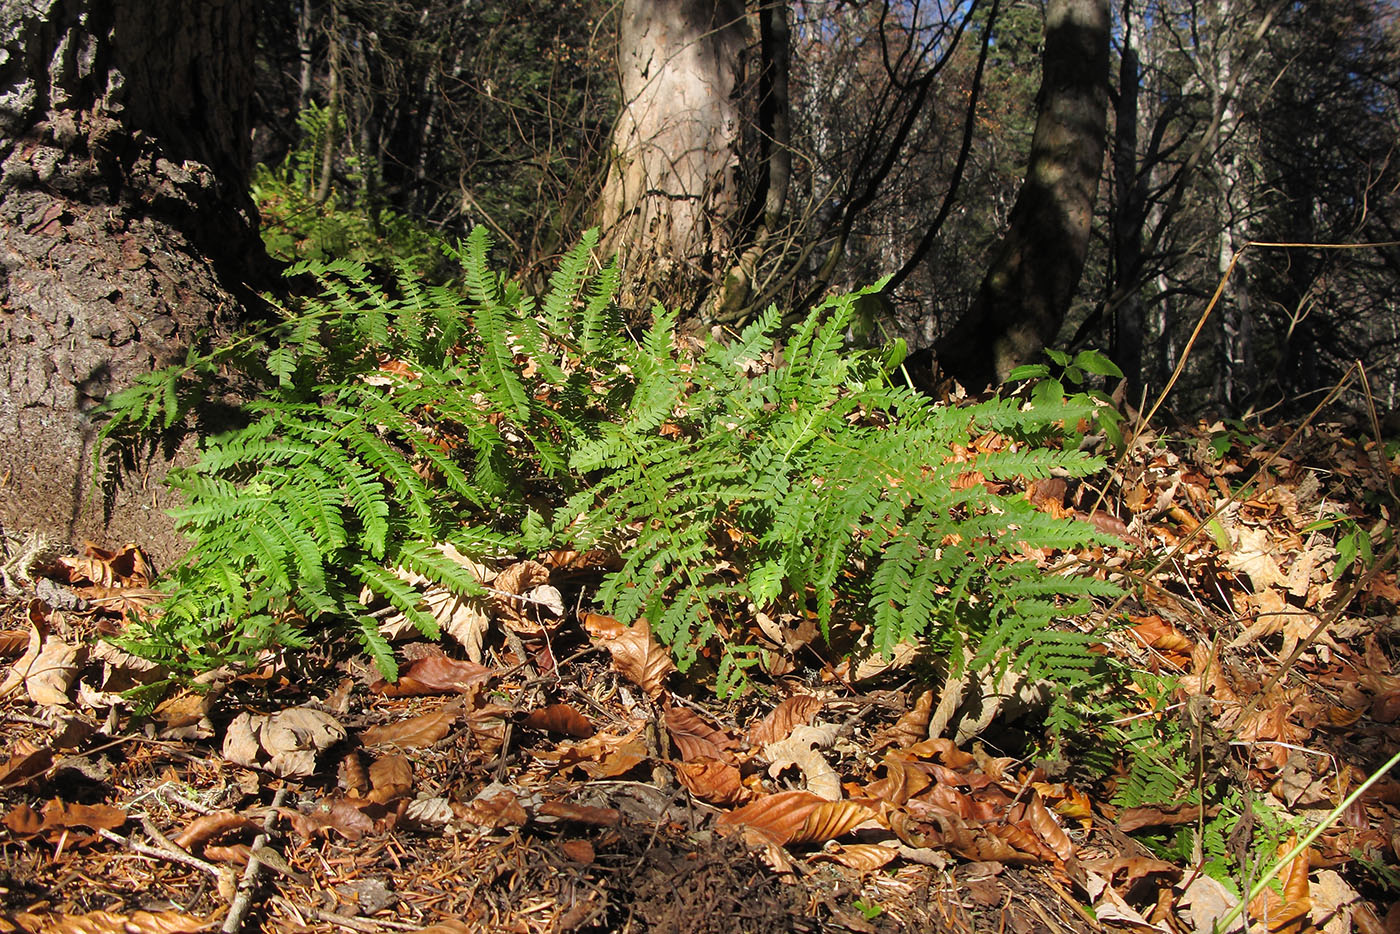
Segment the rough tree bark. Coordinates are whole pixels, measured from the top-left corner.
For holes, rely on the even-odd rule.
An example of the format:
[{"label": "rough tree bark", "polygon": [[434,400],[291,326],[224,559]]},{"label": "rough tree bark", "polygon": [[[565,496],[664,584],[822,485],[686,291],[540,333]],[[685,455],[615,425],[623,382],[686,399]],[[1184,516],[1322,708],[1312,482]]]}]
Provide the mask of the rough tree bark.
[{"label": "rough tree bark", "polygon": [[247,188],[253,52],[253,0],[0,0],[0,254],[0,463],[0,519],[10,534],[36,529],[50,541],[133,540],[167,558],[176,550],[156,465],[130,478],[109,503],[96,492],[91,477],[95,406],[139,375],[181,356],[190,343],[231,326],[251,296],[242,284],[262,275],[265,261]]},{"label": "rough tree bark", "polygon": [[726,222],[742,207],[734,178],[741,117],[735,98],[746,40],[744,5],[740,0],[623,0],[619,36],[622,108],[613,137],[613,156],[601,198],[600,221],[606,238],[605,248],[619,254],[626,284],[635,302],[653,298],[695,309],[722,271],[730,243]]},{"label": "rough tree bark", "polygon": [[1043,73],[1028,171],[1009,218],[1009,229],[995,249],[972,309],[938,346],[937,355],[941,369],[969,387],[978,388],[999,381],[1020,364],[1032,361],[1057,333],[1078,285],[1088,248],[1093,212],[1106,144],[1110,24],[1108,0],[1048,0],[1046,11]]}]

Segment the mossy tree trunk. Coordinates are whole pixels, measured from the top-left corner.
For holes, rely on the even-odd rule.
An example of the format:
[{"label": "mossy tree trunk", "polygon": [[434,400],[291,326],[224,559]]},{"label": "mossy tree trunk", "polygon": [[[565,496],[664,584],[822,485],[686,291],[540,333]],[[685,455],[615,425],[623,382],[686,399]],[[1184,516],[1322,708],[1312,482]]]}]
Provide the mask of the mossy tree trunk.
[{"label": "mossy tree trunk", "polygon": [[90,470],[97,427],[90,414],[105,398],[143,373],[181,357],[191,343],[226,330],[237,320],[251,295],[245,284],[263,272],[265,262],[247,189],[254,5],[250,0],[0,0],[0,39],[6,64],[0,71],[0,346],[0,518],[11,535],[35,529],[51,541],[132,540],[168,557],[176,550],[156,465],[133,476],[109,503],[94,490]]},{"label": "mossy tree trunk", "polygon": [[1077,289],[1087,253],[1094,207],[1106,144],[1109,61],[1109,9],[1107,0],[1048,0],[1046,12],[1042,81],[1028,170],[1009,218],[1009,228],[993,253],[972,309],[938,347],[939,367],[969,387],[978,388],[1001,380],[1018,365],[1033,361],[1055,337]]}]

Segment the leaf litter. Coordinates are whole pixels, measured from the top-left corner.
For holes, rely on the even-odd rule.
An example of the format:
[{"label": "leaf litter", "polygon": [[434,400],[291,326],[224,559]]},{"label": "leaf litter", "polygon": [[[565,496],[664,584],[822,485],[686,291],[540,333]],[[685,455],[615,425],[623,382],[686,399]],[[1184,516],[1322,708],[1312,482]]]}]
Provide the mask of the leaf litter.
[{"label": "leaf litter", "polygon": [[[1038,480],[1027,493],[1046,512],[1089,519],[1126,542],[1085,557],[1136,585],[1096,649],[1135,672],[1171,680],[1161,697],[1139,686],[1118,700],[1125,720],[1173,725],[1191,739],[1174,785],[1127,794],[1129,749],[1113,749],[1098,772],[1052,758],[1031,703],[1003,704],[1036,685],[922,672],[916,646],[886,658],[828,659],[812,622],[752,610],[749,638],[764,657],[762,691],[718,702],[697,673],[682,674],[646,627],[566,607],[580,556],[551,552],[494,569],[446,551],[483,586],[474,598],[436,592],[406,574],[449,640],[400,646],[407,664],[398,683],[378,681],[354,658],[266,658],[244,673],[221,672],[143,707],[140,690],[165,674],[99,640],[159,599],[140,549],[89,549],[39,570],[50,597],[12,601],[0,628],[5,754],[0,766],[0,929],[18,931],[200,931],[224,924],[245,874],[261,897],[242,927],[302,931],[1092,931],[1206,932],[1241,901],[1242,881],[1221,870],[1227,857],[1256,876],[1400,746],[1395,569],[1358,563],[1348,529],[1380,538],[1393,516],[1396,461],[1339,429],[1312,429],[1284,452],[1285,430],[1259,430],[1251,448],[1218,444],[1225,427],[1202,425],[1171,440],[1148,438],[1105,487]],[[1250,932],[1400,931],[1400,780],[1385,775],[1247,905]],[[384,631],[415,635],[388,616]],[[1190,795],[1209,784],[1228,793]]]}]

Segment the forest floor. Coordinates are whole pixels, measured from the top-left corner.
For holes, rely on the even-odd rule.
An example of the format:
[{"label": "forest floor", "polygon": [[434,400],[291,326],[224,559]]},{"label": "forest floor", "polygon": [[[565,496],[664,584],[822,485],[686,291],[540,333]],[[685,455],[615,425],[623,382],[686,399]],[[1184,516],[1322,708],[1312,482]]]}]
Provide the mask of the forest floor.
[{"label": "forest floor", "polygon": [[[915,651],[853,665],[825,656],[808,620],[760,620],[765,670],[744,696],[718,701],[698,666],[683,676],[645,630],[579,611],[542,623],[525,602],[506,600],[469,611],[479,664],[457,643],[402,645],[403,677],[386,685],[350,650],[286,654],[248,672],[220,672],[144,711],[128,691],[161,675],[100,639],[152,601],[148,568],[134,547],[56,558],[29,577],[9,553],[0,655],[14,670],[0,690],[0,930],[168,933],[197,930],[574,932],[954,931],[958,932],[1209,931],[1287,848],[1400,751],[1400,597],[1386,525],[1394,516],[1399,461],[1361,431],[1321,425],[1244,430],[1202,425],[1147,439],[1106,478],[1033,484],[1027,492],[1046,511],[1089,519],[1126,542],[1085,557],[1128,584],[1128,597],[1072,624],[1093,631],[1106,664],[1123,675],[1115,692],[1085,702],[1111,704],[1113,720],[1055,744],[1029,685],[943,674]],[[1247,907],[1252,931],[1400,932],[1400,781],[1383,774]],[[597,577],[576,555],[547,554],[532,566],[571,599]]]}]

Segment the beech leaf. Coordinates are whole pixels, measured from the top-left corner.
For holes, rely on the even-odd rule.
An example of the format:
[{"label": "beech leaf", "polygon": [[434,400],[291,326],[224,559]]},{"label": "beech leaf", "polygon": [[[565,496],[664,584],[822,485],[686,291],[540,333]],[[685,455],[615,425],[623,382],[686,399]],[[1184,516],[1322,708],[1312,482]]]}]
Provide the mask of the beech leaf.
[{"label": "beech leaf", "polygon": [[583,623],[594,643],[608,650],[619,673],[638,686],[653,700],[661,694],[664,680],[675,668],[669,652],[655,641],[645,620],[639,620],[630,627],[611,617],[589,613],[584,616]]}]

